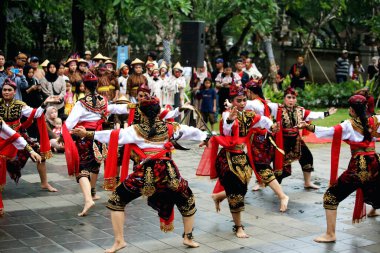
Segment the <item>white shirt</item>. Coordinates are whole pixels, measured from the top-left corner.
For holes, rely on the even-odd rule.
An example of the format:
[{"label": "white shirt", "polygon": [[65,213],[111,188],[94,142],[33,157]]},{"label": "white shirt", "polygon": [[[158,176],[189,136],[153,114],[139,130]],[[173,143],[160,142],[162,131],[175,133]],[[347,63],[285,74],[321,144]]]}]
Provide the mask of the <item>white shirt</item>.
[{"label": "white shirt", "polygon": [[262,74],[261,73],[256,66],[255,63],[252,63],[252,65],[250,69],[243,68],[243,72],[244,71],[248,74],[250,78],[256,79],[260,79],[262,78]]},{"label": "white shirt", "polygon": [[[309,115],[306,117],[305,121],[309,121],[319,119],[324,119],[324,112],[316,112],[310,111]],[[275,118],[277,117],[278,104],[276,103],[268,103],[269,108],[270,106],[271,111],[271,115]],[[305,110],[303,110],[303,119],[305,115]]]},{"label": "white shirt", "polygon": [[[223,134],[226,136],[232,136],[232,129],[234,122],[233,122],[229,124],[227,122],[227,118],[229,117],[230,113],[229,111],[225,111],[222,115],[223,121]],[[254,125],[253,124],[252,128],[264,128],[268,130],[270,130],[270,128],[273,124],[272,120],[264,116],[261,116],[260,120]],[[242,112],[237,112],[240,113]]]},{"label": "white shirt", "polygon": [[[362,134],[354,130],[350,121],[351,120],[346,120],[340,124],[342,127],[342,140],[347,140],[355,142],[362,142],[364,137]],[[334,127],[326,127],[316,126],[315,129],[315,133],[318,139],[319,138],[332,138],[334,133]],[[380,115],[376,115],[377,118],[380,122]],[[378,128],[376,133],[380,133],[380,128]]]},{"label": "white shirt", "polygon": [[[0,138],[4,139],[5,140],[9,138],[15,134],[16,132],[11,128],[3,121],[1,121],[0,126],[1,124]],[[27,144],[26,140],[24,138],[20,137],[19,137],[12,143],[17,149],[21,150],[24,149]]]},{"label": "white shirt", "polygon": [[[131,127],[125,128],[120,130],[118,143],[119,145],[135,143],[140,149],[151,148],[164,148],[164,144],[169,140],[165,140],[164,142],[155,142],[147,141],[136,133],[134,126],[129,126]],[[202,141],[207,138],[207,134],[198,129],[199,128],[190,127],[186,125],[180,125],[180,127],[177,131],[172,134],[174,138],[178,137],[179,133],[182,133],[181,140],[187,140]],[[102,131],[95,131],[94,139],[102,143],[109,143],[110,138],[111,130],[106,130]]]}]

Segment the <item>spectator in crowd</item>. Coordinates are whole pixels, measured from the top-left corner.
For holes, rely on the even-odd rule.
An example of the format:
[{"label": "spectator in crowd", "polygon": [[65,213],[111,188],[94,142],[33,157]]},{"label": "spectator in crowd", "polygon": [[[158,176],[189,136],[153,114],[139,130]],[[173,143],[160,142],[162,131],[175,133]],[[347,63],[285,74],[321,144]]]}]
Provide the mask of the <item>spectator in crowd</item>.
[{"label": "spectator in crowd", "polygon": [[149,51],[147,55],[147,62],[155,62],[157,59],[157,52],[153,51]]},{"label": "spectator in crowd", "polygon": [[[245,65],[244,62],[245,61],[241,58],[240,58],[236,60],[235,65],[236,72],[234,72],[240,76],[243,87],[245,87],[245,85],[249,80],[250,79],[248,73],[246,73],[243,69]],[[241,54],[244,52],[246,52],[247,51],[243,51]]]},{"label": "spectator in crowd", "polygon": [[59,66],[60,65],[50,62],[47,67],[48,69],[44,79],[42,79],[41,82],[42,91],[45,97],[53,96],[59,101],[53,104],[49,102],[48,106],[53,106],[57,109],[59,117],[64,117],[64,97],[66,93],[66,83],[64,79],[60,76],[58,76],[58,74],[57,70]]},{"label": "spectator in crowd", "polygon": [[202,100],[200,109],[203,119],[206,124],[210,121],[211,131],[215,132],[214,131],[214,125],[216,121],[215,115],[216,109],[216,91],[212,86],[212,82],[211,78],[205,78],[200,90],[198,90],[198,92],[201,96]]},{"label": "spectator in crowd", "polygon": [[148,77],[148,84],[150,91],[151,89],[151,94],[149,95],[157,97],[160,101],[160,106],[162,107],[163,105],[162,100],[162,93],[163,85],[164,81],[160,78],[160,75],[159,70],[157,65],[156,64],[153,68],[152,75],[149,79]]},{"label": "spectator in crowd", "polygon": [[58,71],[58,75],[62,77],[62,78],[67,77],[65,74],[65,68],[64,63],[60,62],[59,65]]},{"label": "spectator in crowd", "polygon": [[51,147],[53,152],[63,152],[64,150],[64,146],[58,142],[58,139],[60,135],[61,134],[56,131],[52,130],[56,128],[56,120],[59,119],[61,120],[61,127],[62,125],[62,120],[58,117],[58,113],[57,109],[53,106],[49,106],[46,110],[45,117],[47,125],[48,134],[50,142]]},{"label": "spectator in crowd", "polygon": [[241,60],[242,58],[243,64],[245,66],[247,58],[248,58],[249,54],[249,52],[245,50],[241,52],[239,56],[240,58]]},{"label": "spectator in crowd", "polygon": [[129,66],[123,63],[120,67],[119,70],[119,74],[118,81],[120,88],[120,96],[122,95],[126,95],[127,89],[127,82],[129,75]]},{"label": "spectator in crowd", "polygon": [[184,97],[184,90],[186,86],[186,83],[185,78],[182,73],[183,73],[183,69],[179,62],[178,62],[174,65],[173,70],[173,75],[168,78],[167,82],[165,82],[166,87],[164,87],[164,99],[164,104],[172,106],[177,107],[179,107],[183,105]]},{"label": "spectator in crowd", "polygon": [[64,78],[66,85],[66,93],[64,97],[64,113],[67,117],[69,115],[74,105],[74,95],[72,91],[72,87],[70,82],[69,81],[68,77],[64,77]]},{"label": "spectator in crowd", "polygon": [[84,55],[84,59],[88,64],[88,68],[91,69],[95,64],[95,62],[91,60],[92,53],[90,53],[92,52],[88,50],[86,51],[85,51]]},{"label": "spectator in crowd", "polygon": [[347,82],[347,76],[348,78],[350,64],[348,58],[348,52],[347,50],[343,50],[342,52],[342,56],[338,58],[335,64],[335,69],[334,67],[336,78],[337,83]]},{"label": "spectator in crowd", "polygon": [[28,105],[33,108],[37,108],[43,103],[44,99],[41,86],[36,78],[34,78],[34,70],[31,66],[27,65],[26,65],[23,70],[26,80],[28,84],[26,88],[21,90],[23,102],[24,102]]},{"label": "spectator in crowd", "polygon": [[368,80],[372,80],[375,76],[379,74],[379,62],[378,57],[373,57],[372,60],[371,64],[368,66],[367,70],[368,76]]},{"label": "spectator in crowd", "polygon": [[213,82],[215,81],[217,76],[221,73],[223,73],[223,68],[224,60],[221,58],[217,58],[215,61],[215,70],[213,70],[211,74]]},{"label": "spectator in crowd", "polygon": [[283,89],[282,85],[285,78],[285,76],[280,69],[279,65],[277,63],[276,68],[277,68],[276,83],[279,90],[282,90]]},{"label": "spectator in crowd", "polygon": [[218,99],[219,113],[221,114],[224,112],[225,108],[225,100],[229,98],[229,94],[230,88],[231,85],[235,85],[239,86],[241,85],[241,81],[240,76],[232,71],[232,65],[230,62],[226,62],[223,67],[224,71],[217,76],[215,80],[216,82],[216,87],[218,90]]},{"label": "spectator in crowd", "polygon": [[83,77],[85,75],[89,72],[89,66],[88,61],[87,61],[83,59],[79,59],[78,62],[78,70],[79,74]]},{"label": "spectator in crowd", "polygon": [[58,137],[61,133],[62,123],[62,119],[58,117],[56,119],[55,117],[54,124],[54,128],[52,129],[53,133],[55,133]]},{"label": "spectator in crowd", "polygon": [[83,82],[81,82],[78,87],[75,91],[73,95],[73,100],[74,104],[79,100],[84,97],[85,97],[85,86]]},{"label": "spectator in crowd", "polygon": [[365,70],[359,58],[359,56],[355,56],[355,58],[354,63],[350,65],[349,74],[350,78],[355,81],[363,80],[362,74],[364,74]]},{"label": "spectator in crowd", "polygon": [[159,65],[160,77],[160,79],[164,80],[162,81],[167,81],[168,77],[168,68],[165,61],[161,61],[163,62]]},{"label": "spectator in crowd", "polygon": [[30,65],[34,70],[34,78],[36,78],[39,82],[44,78],[45,74],[45,72],[41,69],[37,68],[39,67],[39,58],[35,56],[32,56],[30,59]]},{"label": "spectator in crowd", "polygon": [[47,71],[47,65],[48,65],[50,61],[47,59],[41,63],[40,66],[46,75]]},{"label": "spectator in crowd", "polygon": [[0,77],[5,74],[4,66],[5,62],[5,55],[0,49]]},{"label": "spectator in crowd", "polygon": [[11,80],[16,83],[17,87],[15,97],[16,100],[21,100],[22,102],[22,94],[21,90],[26,89],[28,86],[28,82],[27,82],[25,77],[23,74],[23,69],[16,68],[14,67],[14,63],[12,61],[8,61],[4,64],[5,74],[6,75],[0,76],[0,89],[1,89],[5,80],[9,78]]},{"label": "spectator in crowd", "polygon": [[299,88],[303,90],[305,86],[305,82],[306,80],[309,76],[308,70],[304,63],[304,57],[302,56],[298,56],[297,58],[297,62],[290,67],[289,73],[291,80],[291,87],[294,88]]},{"label": "spectator in crowd", "polygon": [[16,62],[15,63],[15,67],[18,68],[24,68],[26,64],[28,57],[26,54],[20,52],[15,58]]},{"label": "spectator in crowd", "polygon": [[200,88],[203,84],[206,78],[210,78],[211,80],[211,75],[207,70],[207,63],[204,61],[203,67],[198,68],[194,68],[192,77],[190,81],[190,86],[192,93],[192,104],[195,108],[199,110],[201,105],[201,96],[198,92]]},{"label": "spectator in crowd", "polygon": [[262,78],[262,74],[261,73],[258,69],[253,61],[253,58],[250,57],[246,59],[245,64],[245,68],[243,70],[248,74],[250,79],[253,79],[258,80]]}]

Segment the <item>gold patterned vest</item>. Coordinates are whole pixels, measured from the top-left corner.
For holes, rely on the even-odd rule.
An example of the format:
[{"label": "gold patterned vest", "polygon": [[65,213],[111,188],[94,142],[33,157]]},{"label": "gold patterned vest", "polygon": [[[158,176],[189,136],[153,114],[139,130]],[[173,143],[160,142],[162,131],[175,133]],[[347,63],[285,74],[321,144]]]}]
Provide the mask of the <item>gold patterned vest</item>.
[{"label": "gold patterned vest", "polygon": [[255,116],[255,112],[251,111],[244,111],[241,113],[239,112],[237,117],[239,125],[239,137],[246,137],[251,127],[252,122]]},{"label": "gold patterned vest", "polygon": [[14,129],[20,124],[20,120],[22,115],[22,108],[27,105],[23,102],[19,100],[13,100],[8,104],[5,103],[4,99],[0,98],[0,117],[13,129]]}]

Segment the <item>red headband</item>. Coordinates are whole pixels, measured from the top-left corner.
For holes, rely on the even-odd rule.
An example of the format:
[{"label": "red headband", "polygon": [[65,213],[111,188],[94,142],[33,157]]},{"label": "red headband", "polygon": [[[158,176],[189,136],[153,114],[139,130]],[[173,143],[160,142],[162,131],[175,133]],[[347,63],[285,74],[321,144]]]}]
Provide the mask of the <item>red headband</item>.
[{"label": "red headband", "polygon": [[92,73],[91,72],[87,73],[83,78],[83,81],[84,83],[89,82],[97,82],[98,80],[97,76],[96,76]]},{"label": "red headband", "polygon": [[141,91],[143,92],[150,93],[151,91],[149,87],[149,86],[144,83],[140,85],[137,91],[137,93]]},{"label": "red headband", "polygon": [[293,88],[292,87],[288,87],[284,92],[284,97],[289,94],[296,96],[298,96],[298,95],[297,91]]},{"label": "red headband", "polygon": [[156,105],[160,103],[159,99],[156,97],[152,96],[147,98],[146,98],[140,101],[140,106],[143,106]]},{"label": "red headband", "polygon": [[367,104],[367,100],[364,96],[360,95],[354,95],[350,97],[348,101],[350,105],[359,104]]},{"label": "red headband", "polygon": [[243,87],[241,86],[232,85],[230,86],[229,95],[230,97],[243,96],[245,95],[245,92]]},{"label": "red headband", "polygon": [[9,85],[10,86],[16,90],[17,88],[17,87],[16,83],[9,78],[5,79],[5,80],[3,84],[3,87],[5,85]]},{"label": "red headband", "polygon": [[247,89],[254,88],[258,87],[261,88],[262,84],[261,78],[260,80],[253,79],[251,80],[247,83],[246,82],[246,87]]}]

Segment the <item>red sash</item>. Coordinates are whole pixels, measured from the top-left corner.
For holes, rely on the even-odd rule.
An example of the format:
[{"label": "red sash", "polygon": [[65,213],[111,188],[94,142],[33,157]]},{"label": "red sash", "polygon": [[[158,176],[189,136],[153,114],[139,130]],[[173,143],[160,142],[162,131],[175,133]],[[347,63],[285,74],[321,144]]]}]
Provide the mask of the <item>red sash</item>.
[{"label": "red sash", "polygon": [[[233,150],[235,146],[242,144],[246,144],[249,161],[258,181],[261,182],[261,179],[255,169],[251,150],[251,146],[250,137],[255,131],[252,127],[245,137],[239,137],[239,127],[238,122],[236,119],[232,128],[233,136],[214,136],[209,140],[208,147],[206,147],[204,151],[196,172],[196,175],[201,176],[210,176],[211,180],[217,178],[217,174],[215,164],[218,151],[219,145],[228,150]],[[256,114],[252,122],[251,126],[256,124],[260,120],[261,116]],[[223,119],[220,122],[220,133],[223,134]],[[222,188],[219,189],[222,191]]]},{"label": "red sash", "polygon": [[[143,159],[162,159],[168,153],[172,151],[173,147],[172,143],[169,140],[165,145],[163,149],[141,149],[135,144],[126,144],[125,146],[122,166],[120,180],[121,182],[125,180],[128,176],[129,166],[130,154],[132,150],[139,156]],[[106,190],[114,190],[116,186],[117,167],[118,147],[118,141],[119,137],[120,129],[111,131],[109,146],[104,175],[105,183],[104,185]],[[160,217],[160,229],[166,232],[173,230],[174,208],[168,220],[165,220]],[[173,125],[167,123],[168,131],[168,140],[173,136]],[[148,155],[144,152],[148,152],[153,151],[158,152],[154,155]],[[137,165],[142,167],[142,164]]]},{"label": "red sash", "polygon": [[[340,152],[342,137],[342,126],[337,124],[334,128],[334,132],[331,150],[331,163],[330,186],[336,184],[338,177],[338,171]],[[358,188],[356,191],[356,197],[353,215],[352,222],[355,223],[359,223],[366,215],[366,207],[364,201],[364,195],[362,189]],[[369,147],[374,147],[374,142],[368,143],[368,141],[364,142],[357,143],[353,143],[349,141],[345,141],[350,145],[352,151],[354,148]],[[370,154],[374,154],[375,152],[368,153],[358,152],[352,155],[354,156],[359,155]],[[371,125],[371,119],[373,124],[373,118],[369,118],[369,125]]]},{"label": "red sash", "polygon": [[[0,195],[3,188],[6,182],[6,165],[7,159],[10,159],[15,157],[17,153],[17,149],[11,144],[18,138],[22,136],[18,133],[17,132],[7,139],[4,139],[0,138]],[[13,152],[14,149],[16,149],[16,153],[14,155]],[[1,205],[0,208],[2,208]]]},{"label": "red sash", "polygon": [[[278,108],[276,117],[276,121],[279,127],[279,131],[275,134],[275,141],[278,147],[282,150],[284,150],[283,135],[282,116],[282,105],[281,107],[278,103]],[[277,171],[282,171],[283,167],[284,155],[281,153],[276,149],[275,150],[274,170]]]},{"label": "red sash", "polygon": [[[52,157],[50,142],[47,129],[46,122],[44,114],[41,115],[41,116],[36,119],[40,138],[40,154],[43,159],[48,159]],[[29,116],[26,121],[19,125],[20,121],[21,120],[17,120],[12,122],[5,122],[10,126],[14,125],[18,124],[18,125],[14,130],[17,132],[21,130],[22,129],[26,129],[30,127],[34,120],[35,115],[37,110],[38,109],[34,108]],[[17,154],[17,150],[16,148],[12,146],[14,148],[10,148],[9,151],[15,153],[15,155],[10,154],[12,158],[13,157]]]},{"label": "red sash", "polygon": [[[67,165],[68,173],[70,176],[79,174],[79,156],[77,148],[75,142],[74,142],[70,133],[65,123],[64,123],[62,127],[62,136],[64,140],[65,146],[65,154]],[[82,122],[77,124],[76,127],[78,126],[82,126],[88,129],[94,130],[98,131],[102,129],[102,124],[104,121],[102,118],[101,120],[90,122]]]}]

